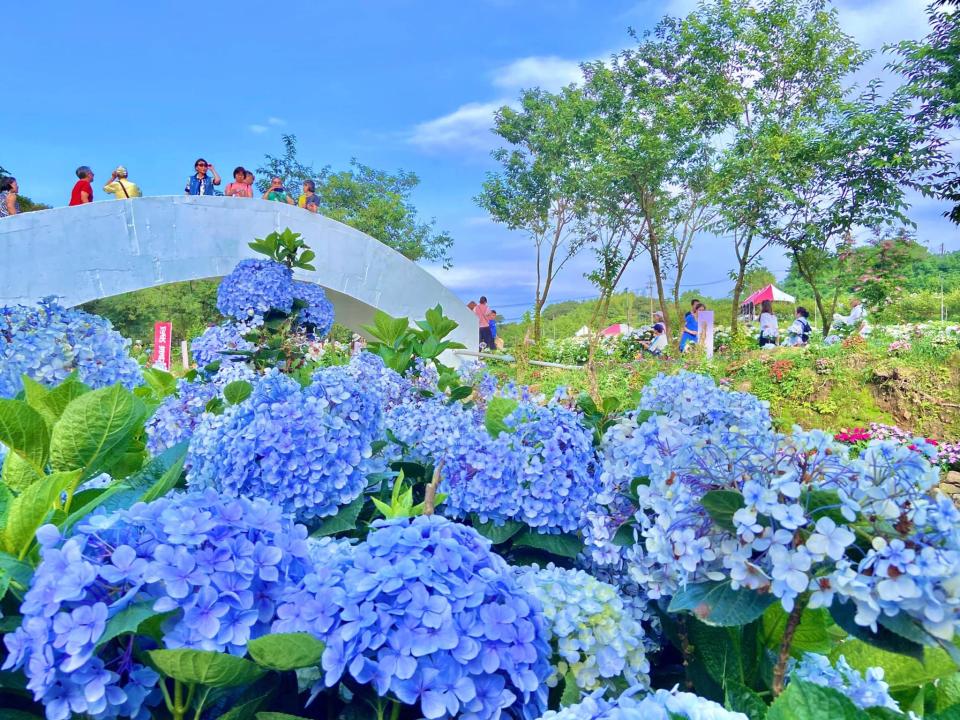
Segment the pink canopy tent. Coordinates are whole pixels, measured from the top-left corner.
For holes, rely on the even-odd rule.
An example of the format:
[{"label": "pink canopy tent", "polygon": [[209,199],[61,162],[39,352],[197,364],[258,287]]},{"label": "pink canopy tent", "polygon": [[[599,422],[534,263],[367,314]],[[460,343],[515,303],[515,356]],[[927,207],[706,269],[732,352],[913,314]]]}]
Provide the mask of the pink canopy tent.
[{"label": "pink canopy tent", "polygon": [[622,323],[614,324],[606,328],[602,331],[602,335],[607,336],[621,335],[630,332],[631,328],[627,325]]},{"label": "pink canopy tent", "polygon": [[752,294],[741,303],[741,305],[758,305],[767,300],[774,302],[795,302],[796,298],[786,293],[770,284]]}]

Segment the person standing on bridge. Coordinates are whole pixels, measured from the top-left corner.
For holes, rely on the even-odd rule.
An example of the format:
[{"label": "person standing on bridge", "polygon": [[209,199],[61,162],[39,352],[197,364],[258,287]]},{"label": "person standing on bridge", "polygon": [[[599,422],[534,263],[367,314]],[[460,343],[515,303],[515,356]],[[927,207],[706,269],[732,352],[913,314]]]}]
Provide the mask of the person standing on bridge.
[{"label": "person standing on bridge", "polygon": [[[185,188],[185,194],[190,195],[196,195],[211,196],[215,194],[214,186],[221,185],[221,179],[212,165],[202,158],[195,161],[195,173],[188,178]],[[208,170],[212,173],[212,178],[206,174]]]},{"label": "person standing on bridge", "polygon": [[269,201],[284,202],[293,206],[294,202],[292,197],[283,186],[281,177],[272,177],[270,187],[262,194],[262,198]]},{"label": "person standing on bridge", "polygon": [[124,199],[137,198],[142,196],[140,189],[136,184],[128,180],[128,173],[125,167],[119,166],[112,172],[111,179],[103,188],[104,192],[109,193],[113,193],[117,199]]},{"label": "person standing on bridge", "polygon": [[315,191],[315,182],[312,180],[305,180],[302,185],[303,191],[299,197],[297,203],[298,207],[306,209],[311,212],[317,213],[319,208],[320,200]]},{"label": "person standing on bridge", "polygon": [[17,198],[19,188],[16,179],[12,177],[0,177],[0,218],[18,214],[20,210],[19,204]]},{"label": "person standing on bridge", "polygon": [[247,184],[246,179],[248,173],[242,166],[238,166],[233,172],[234,182],[228,184],[225,191],[225,196],[248,198],[252,198],[252,184]]},{"label": "person standing on bridge", "polygon": [[81,166],[75,171],[78,179],[72,190],[69,206],[75,206],[93,202],[93,197],[92,182],[94,178],[94,174],[90,167],[86,166]]}]

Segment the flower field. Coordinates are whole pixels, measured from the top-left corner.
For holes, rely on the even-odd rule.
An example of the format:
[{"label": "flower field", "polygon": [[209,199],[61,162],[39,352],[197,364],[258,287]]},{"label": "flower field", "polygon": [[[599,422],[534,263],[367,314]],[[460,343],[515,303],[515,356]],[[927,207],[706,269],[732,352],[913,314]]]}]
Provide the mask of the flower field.
[{"label": "flower field", "polygon": [[[181,377],[141,367],[128,356],[129,343],[97,316],[44,303],[0,310],[0,606],[3,637],[0,707],[4,718],[296,720],[419,719],[514,720],[760,720],[960,717],[960,510],[939,489],[943,474],[960,460],[959,446],[886,423],[803,429],[776,421],[767,398],[686,366],[648,374],[635,391],[596,398],[494,375],[483,364],[449,365],[451,321],[436,307],[414,323],[377,314],[367,352],[318,354],[316,347],[333,323],[333,309],[320,287],[293,281],[294,268],[308,268],[313,253],[289,230],[252,243],[264,258],[242,262],[220,284],[217,307],[228,320],[192,341],[197,367]],[[792,354],[763,370],[772,384],[794,377]],[[912,329],[886,341],[925,346]]]}]

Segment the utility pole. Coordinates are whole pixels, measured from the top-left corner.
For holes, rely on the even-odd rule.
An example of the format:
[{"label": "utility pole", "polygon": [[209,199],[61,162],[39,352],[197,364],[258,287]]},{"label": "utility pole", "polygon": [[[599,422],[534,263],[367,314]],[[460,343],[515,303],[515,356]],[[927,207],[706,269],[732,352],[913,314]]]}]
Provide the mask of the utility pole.
[{"label": "utility pole", "polygon": [[946,319],[946,312],[945,308],[944,295],[943,278],[941,273],[940,278],[940,319],[943,323]]}]

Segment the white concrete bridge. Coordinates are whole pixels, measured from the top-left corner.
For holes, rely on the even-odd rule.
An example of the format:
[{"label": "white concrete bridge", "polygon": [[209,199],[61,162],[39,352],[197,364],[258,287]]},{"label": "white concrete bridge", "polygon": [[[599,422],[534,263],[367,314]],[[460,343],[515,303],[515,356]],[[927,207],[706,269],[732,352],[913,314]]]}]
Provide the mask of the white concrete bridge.
[{"label": "white concrete bridge", "polygon": [[26,213],[0,220],[0,305],[33,303],[49,294],[59,296],[63,304],[71,306],[110,296],[169,283],[224,276],[242,259],[258,255],[247,246],[251,240],[288,227],[300,234],[316,255],[313,272],[297,271],[296,278],[323,285],[335,308],[337,321],[355,330],[372,320],[375,308],[393,315],[421,319],[427,309],[440,303],[445,313],[460,325],[450,337],[473,349],[477,342],[476,318],[455,295],[421,267],[370,236],[334,220],[289,205],[253,198],[167,196],[96,202],[91,204]]}]

